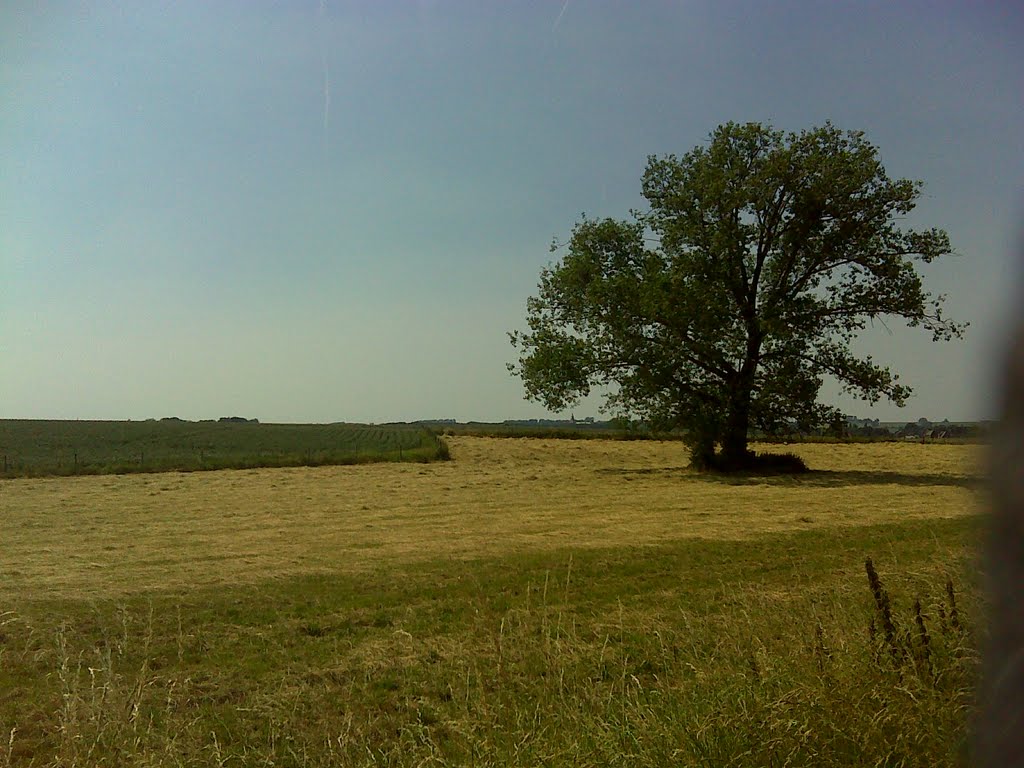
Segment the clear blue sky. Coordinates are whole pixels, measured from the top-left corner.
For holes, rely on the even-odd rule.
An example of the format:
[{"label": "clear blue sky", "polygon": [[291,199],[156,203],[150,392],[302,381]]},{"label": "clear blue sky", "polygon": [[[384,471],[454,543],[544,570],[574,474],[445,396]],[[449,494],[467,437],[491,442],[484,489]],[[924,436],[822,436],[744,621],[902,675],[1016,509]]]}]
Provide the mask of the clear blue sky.
[{"label": "clear blue sky", "polygon": [[[256,417],[266,421],[377,421],[448,417],[484,420],[545,416],[504,368],[514,355],[505,333],[520,326],[552,238],[565,238],[579,214],[622,217],[641,204],[640,179],[648,154],[685,153],[723,121],[763,121],[793,131],[825,122],[866,131],[892,176],[922,179],[927,187],[911,225],[946,228],[959,254],[926,270],[931,289],[948,295],[948,314],[973,324],[965,341],[941,345],[895,324],[866,333],[859,348],[896,367],[918,394],[904,410],[823,395],[852,413],[890,419],[973,419],[993,415],[986,380],[1018,270],[1024,186],[1024,14],[1016,3],[687,2],[210,2],[15,2],[0,10],[0,418]],[[575,409],[576,416],[597,415],[596,400]]]}]

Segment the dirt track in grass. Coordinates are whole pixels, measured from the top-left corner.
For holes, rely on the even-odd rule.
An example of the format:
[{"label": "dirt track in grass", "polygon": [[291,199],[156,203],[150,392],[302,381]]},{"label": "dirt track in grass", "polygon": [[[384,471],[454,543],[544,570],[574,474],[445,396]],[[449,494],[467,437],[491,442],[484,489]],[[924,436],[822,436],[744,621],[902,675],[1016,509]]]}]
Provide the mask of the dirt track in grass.
[{"label": "dirt track in grass", "polygon": [[262,581],[269,577],[328,572],[359,572],[435,558],[471,558],[550,548],[657,544],[689,537],[740,538],[782,530],[868,524],[922,517],[941,518],[975,513],[979,505],[979,446],[905,443],[817,444],[765,447],[799,453],[816,471],[800,478],[712,479],[690,472],[680,443],[506,439],[448,437],[454,461],[424,465],[400,464],[14,480],[0,482],[0,597],[104,597],[149,590],[183,590],[189,587]]}]

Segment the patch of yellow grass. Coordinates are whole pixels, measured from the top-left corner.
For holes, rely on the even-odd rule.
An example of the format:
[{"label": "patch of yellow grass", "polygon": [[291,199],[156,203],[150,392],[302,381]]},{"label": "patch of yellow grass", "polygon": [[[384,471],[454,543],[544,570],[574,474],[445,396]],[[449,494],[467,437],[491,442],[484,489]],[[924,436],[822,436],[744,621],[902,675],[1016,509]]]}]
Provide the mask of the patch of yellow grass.
[{"label": "patch of yellow grass", "polygon": [[973,513],[977,505],[971,480],[977,473],[977,446],[924,444],[801,444],[767,449],[793,451],[820,472],[805,477],[724,481],[690,473],[681,443],[549,440],[451,437],[453,462],[424,465],[399,464],[18,480],[0,482],[0,596],[45,597],[100,596],[254,581],[306,573],[355,572],[441,557],[466,558],[545,548],[656,544],[689,537],[736,538],[798,528],[856,525],[923,517],[947,517]]}]

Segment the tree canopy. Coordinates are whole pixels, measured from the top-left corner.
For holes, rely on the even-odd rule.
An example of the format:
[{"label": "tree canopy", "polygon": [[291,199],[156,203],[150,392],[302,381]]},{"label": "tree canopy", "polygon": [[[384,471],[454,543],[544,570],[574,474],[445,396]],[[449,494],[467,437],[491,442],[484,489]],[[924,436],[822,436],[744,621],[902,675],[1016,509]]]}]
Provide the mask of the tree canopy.
[{"label": "tree canopy", "polygon": [[902,406],[912,391],[887,367],[851,351],[851,342],[872,320],[896,317],[930,332],[934,341],[962,336],[964,327],[942,315],[943,297],[926,293],[917,266],[952,252],[946,231],[904,229],[899,221],[915,207],[922,182],[888,178],[876,148],[860,132],[842,131],[830,124],[791,134],[758,123],[724,124],[712,132],[709,141],[683,156],[649,157],[641,188],[650,208],[621,220],[580,218],[571,233],[563,259],[542,271],[537,294],[527,300],[528,331],[509,334],[521,356],[509,369],[522,378],[528,398],[562,411],[599,386],[608,387],[607,410],[640,418],[658,429],[685,429],[695,465],[730,469],[751,467],[748,431],[810,430],[842,416],[817,398],[825,376],[835,377],[846,391],[874,403],[884,397]]}]

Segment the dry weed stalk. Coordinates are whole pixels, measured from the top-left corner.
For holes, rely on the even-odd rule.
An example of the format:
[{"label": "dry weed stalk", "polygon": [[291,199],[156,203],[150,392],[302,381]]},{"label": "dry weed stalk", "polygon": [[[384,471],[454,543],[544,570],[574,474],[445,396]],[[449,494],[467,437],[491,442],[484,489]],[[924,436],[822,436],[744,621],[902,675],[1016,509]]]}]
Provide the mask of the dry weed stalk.
[{"label": "dry weed stalk", "polygon": [[[903,650],[899,644],[896,634],[896,628],[892,618],[891,603],[888,593],[884,588],[874,566],[871,558],[866,558],[865,565],[869,584],[884,634],[884,639],[893,657],[894,663],[898,666],[902,660]],[[870,634],[874,635],[874,621],[868,630]]]}]

